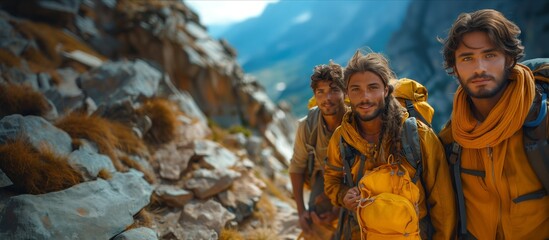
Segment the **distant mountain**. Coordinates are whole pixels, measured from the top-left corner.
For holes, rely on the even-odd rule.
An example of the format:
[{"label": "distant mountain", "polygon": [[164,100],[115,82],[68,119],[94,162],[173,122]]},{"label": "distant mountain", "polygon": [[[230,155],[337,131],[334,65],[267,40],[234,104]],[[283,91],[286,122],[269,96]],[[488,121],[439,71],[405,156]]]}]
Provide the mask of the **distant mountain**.
[{"label": "distant mountain", "polygon": [[396,30],[400,27],[410,1],[281,1],[269,5],[261,16],[247,20],[232,26],[221,36],[237,49],[239,61],[247,72],[257,76],[259,80],[266,88],[267,93],[275,100],[284,100],[288,101],[297,115],[303,115],[306,111],[306,102],[312,95],[309,85],[309,78],[314,65],[326,63],[331,59],[344,66],[356,49],[367,46],[376,51],[385,51],[387,42]]}]

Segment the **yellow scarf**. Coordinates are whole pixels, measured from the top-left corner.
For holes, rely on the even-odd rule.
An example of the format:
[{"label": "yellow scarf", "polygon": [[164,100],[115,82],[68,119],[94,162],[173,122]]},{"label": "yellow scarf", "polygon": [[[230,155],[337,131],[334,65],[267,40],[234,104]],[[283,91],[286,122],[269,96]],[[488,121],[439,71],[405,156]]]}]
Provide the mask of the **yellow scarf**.
[{"label": "yellow scarf", "polygon": [[452,133],[454,140],[465,148],[470,148],[477,149],[494,146],[511,137],[517,131],[521,128],[526,118],[535,96],[535,90],[534,77],[529,68],[521,64],[516,64],[512,70],[509,77],[510,81],[501,98],[494,108],[490,112],[488,116],[482,124],[479,124],[472,114],[471,106],[468,101],[468,96],[461,86],[459,86],[454,97],[452,127]]}]

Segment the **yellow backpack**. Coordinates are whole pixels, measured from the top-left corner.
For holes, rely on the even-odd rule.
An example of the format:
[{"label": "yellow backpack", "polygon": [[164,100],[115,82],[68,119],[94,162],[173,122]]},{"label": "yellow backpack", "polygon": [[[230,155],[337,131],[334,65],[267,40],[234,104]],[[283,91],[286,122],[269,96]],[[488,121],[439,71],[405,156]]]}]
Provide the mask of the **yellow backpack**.
[{"label": "yellow backpack", "polygon": [[406,108],[410,116],[415,118],[430,126],[434,114],[434,110],[427,101],[428,95],[428,91],[423,85],[416,81],[411,79],[403,78],[398,80],[393,83],[395,89],[392,95],[398,100],[400,104]]},{"label": "yellow backpack", "polygon": [[419,209],[418,207],[420,194],[419,189],[412,181],[406,169],[399,163],[394,162],[391,155],[387,164],[382,165],[370,171],[367,171],[364,176],[359,182],[359,189],[361,194],[361,198],[356,212],[357,220],[360,226],[362,239],[374,240],[379,239],[420,239],[419,230]]}]

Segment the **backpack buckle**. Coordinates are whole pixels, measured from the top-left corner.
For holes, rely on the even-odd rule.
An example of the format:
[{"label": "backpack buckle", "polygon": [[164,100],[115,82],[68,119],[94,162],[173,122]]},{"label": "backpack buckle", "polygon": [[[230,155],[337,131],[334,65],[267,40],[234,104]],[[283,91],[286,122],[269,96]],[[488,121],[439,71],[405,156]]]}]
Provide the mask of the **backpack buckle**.
[{"label": "backpack buckle", "polygon": [[449,157],[448,160],[450,164],[456,164],[459,158],[459,154],[461,150],[461,146],[455,142],[453,142],[451,152]]}]

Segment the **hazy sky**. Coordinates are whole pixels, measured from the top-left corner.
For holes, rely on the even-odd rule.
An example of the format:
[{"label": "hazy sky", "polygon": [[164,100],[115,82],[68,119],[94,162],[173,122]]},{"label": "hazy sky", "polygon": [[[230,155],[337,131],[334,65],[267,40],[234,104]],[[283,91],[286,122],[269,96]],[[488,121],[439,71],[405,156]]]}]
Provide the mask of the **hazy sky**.
[{"label": "hazy sky", "polygon": [[197,12],[199,14],[202,24],[207,25],[225,25],[241,21],[251,17],[260,15],[267,5],[272,2],[276,2],[279,0],[185,0],[184,2]]}]

